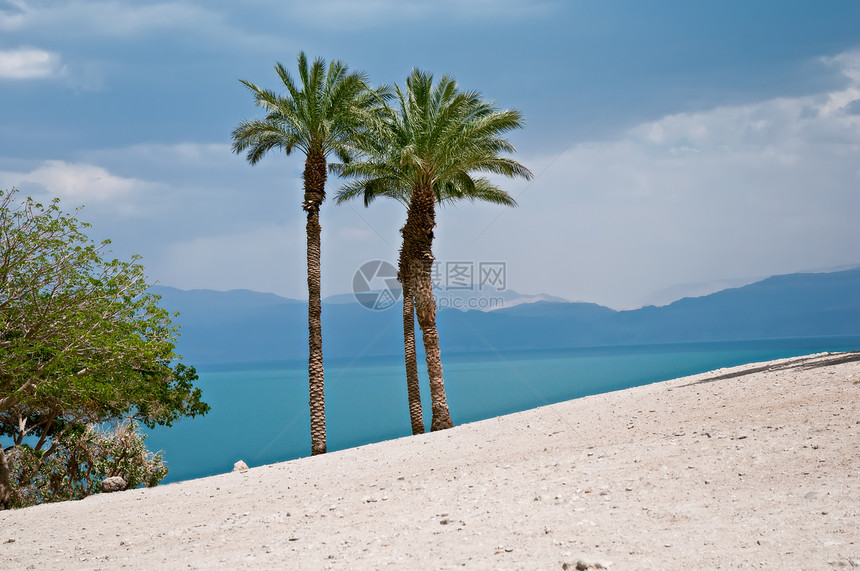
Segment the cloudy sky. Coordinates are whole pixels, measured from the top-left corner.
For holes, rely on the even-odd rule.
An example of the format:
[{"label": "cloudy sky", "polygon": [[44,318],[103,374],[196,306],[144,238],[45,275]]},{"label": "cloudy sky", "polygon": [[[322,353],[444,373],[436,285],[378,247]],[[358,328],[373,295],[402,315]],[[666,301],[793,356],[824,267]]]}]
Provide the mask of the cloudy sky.
[{"label": "cloudy sky", "polygon": [[[82,204],[94,238],[111,238],[116,257],[141,254],[152,279],[178,288],[251,289],[306,299],[300,156],[271,155],[254,167],[230,151],[230,133],[239,121],[258,115],[239,78],[277,89],[273,65],[278,60],[293,70],[298,50],[367,71],[374,83],[402,83],[412,67],[455,76],[464,89],[477,89],[502,107],[522,110],[528,126],[512,136],[519,159],[536,173],[535,180],[503,183],[521,204],[518,209],[466,204],[440,211],[436,253],[442,261],[505,261],[509,288],[624,308],[659,299],[654,294],[681,284],[712,283],[860,263],[860,2],[835,0],[825,3],[785,0],[765,2],[470,0],[274,1],[0,0],[0,187],[41,198],[58,195],[69,210]],[[395,260],[405,213],[398,204],[336,206],[328,201],[323,208],[323,294],[348,293],[356,267],[371,259]]]}]

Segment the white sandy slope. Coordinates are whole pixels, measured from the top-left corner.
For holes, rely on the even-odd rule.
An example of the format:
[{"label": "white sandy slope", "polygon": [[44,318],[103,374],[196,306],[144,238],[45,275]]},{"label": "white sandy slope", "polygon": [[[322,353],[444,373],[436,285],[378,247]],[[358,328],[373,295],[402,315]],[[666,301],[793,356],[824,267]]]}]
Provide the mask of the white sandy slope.
[{"label": "white sandy slope", "polygon": [[719,371],[576,400],[462,426],[455,429],[150,489],[98,495],[82,500],[0,513],[0,568],[17,569],[220,569],[442,569],[551,569],[574,568],[577,562],[617,569],[827,569],[860,563],[860,354],[811,356]]}]

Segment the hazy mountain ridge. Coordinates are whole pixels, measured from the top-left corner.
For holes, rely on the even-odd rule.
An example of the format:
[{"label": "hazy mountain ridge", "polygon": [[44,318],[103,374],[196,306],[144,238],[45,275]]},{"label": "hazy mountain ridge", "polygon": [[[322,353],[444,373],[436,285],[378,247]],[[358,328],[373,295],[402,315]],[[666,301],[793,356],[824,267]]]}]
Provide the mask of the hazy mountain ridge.
[{"label": "hazy mountain ridge", "polygon": [[[563,298],[542,293],[533,295],[522,294],[514,290],[508,290],[500,291],[489,288],[482,290],[465,289],[459,290],[446,290],[434,288],[435,293],[440,300],[439,307],[453,307],[462,311],[470,309],[476,309],[480,311],[493,311],[504,308],[541,301],[560,302],[569,302]],[[356,304],[355,296],[351,293],[328,296],[322,299],[322,303],[335,305]],[[470,307],[470,301],[479,303],[471,303],[475,307]],[[381,290],[373,290],[378,294]],[[401,295],[398,289],[397,296]]]},{"label": "hazy mountain ridge", "polygon": [[[718,341],[860,334],[860,268],[847,271],[776,276],[745,286],[694,298],[686,298],[662,307],[649,306],[634,310],[618,311],[595,304],[539,301],[486,312],[441,308],[437,316],[443,352],[562,348],[582,346],[693,341]],[[306,359],[307,353],[306,303],[273,295],[247,291],[215,292],[207,290],[184,291],[155,285],[166,309],[180,312],[179,323],[183,325],[179,349],[189,363]],[[323,339],[327,358],[349,358],[361,355],[396,355],[402,351],[402,329],[400,304],[383,311],[371,311],[355,303],[325,303],[323,310]]]},{"label": "hazy mountain ridge", "polygon": [[[642,299],[640,304],[634,307],[642,307],[650,305],[665,306],[684,298],[691,298],[702,297],[728,289],[735,289],[767,279],[766,274],[753,277],[749,276],[745,277],[726,278],[704,282],[678,284],[653,292]],[[831,266],[805,269],[794,274],[810,274],[833,273],[860,268],[860,264],[844,264],[837,266]]]}]

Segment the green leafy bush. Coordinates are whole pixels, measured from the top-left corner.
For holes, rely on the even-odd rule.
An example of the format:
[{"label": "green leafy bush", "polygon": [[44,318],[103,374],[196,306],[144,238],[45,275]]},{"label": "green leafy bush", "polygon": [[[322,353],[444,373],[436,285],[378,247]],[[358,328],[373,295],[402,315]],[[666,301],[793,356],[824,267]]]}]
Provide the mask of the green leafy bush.
[{"label": "green leafy bush", "polygon": [[13,447],[7,454],[12,476],[11,485],[10,507],[17,508],[48,502],[80,499],[101,491],[101,484],[107,477],[118,476],[124,479],[129,489],[143,485],[149,487],[157,485],[166,475],[168,471],[161,453],[152,453],[144,446],[145,435],[141,434],[136,423],[125,421],[110,426],[98,427],[92,425],[78,426],[68,431],[47,450],[37,449],[25,444]]},{"label": "green leafy bush", "polygon": [[[159,296],[152,294],[138,257],[125,261],[107,258],[109,241],[96,244],[83,233],[89,225],[61,210],[58,199],[45,206],[29,198],[20,201],[14,191],[0,191],[0,510],[14,502],[18,505],[78,497],[94,491],[94,481],[113,470],[125,469],[133,484],[158,482],[161,462],[145,456],[142,437],[118,421],[136,421],[148,426],[169,425],[180,418],[205,414],[210,409],[193,383],[198,379],[195,369],[178,362],[175,345],[179,327],[172,320],[175,316],[159,306]],[[133,457],[130,470],[110,463]],[[110,437],[90,426],[114,426]],[[11,446],[3,446],[2,437],[11,437]],[[12,500],[14,486],[17,496],[27,500]]]}]

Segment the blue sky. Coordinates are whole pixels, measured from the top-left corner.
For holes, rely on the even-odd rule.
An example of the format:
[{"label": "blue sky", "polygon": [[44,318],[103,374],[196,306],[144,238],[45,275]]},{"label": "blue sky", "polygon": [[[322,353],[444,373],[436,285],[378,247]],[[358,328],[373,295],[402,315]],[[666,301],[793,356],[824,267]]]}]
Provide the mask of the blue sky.
[{"label": "blue sky", "polygon": [[[439,260],[506,261],[509,287],[527,293],[545,293],[622,308],[660,299],[652,294],[679,284],[710,283],[860,263],[860,26],[860,4],[853,2],[623,2],[446,0],[441,2],[320,0],[315,3],[261,0],[241,2],[52,1],[0,0],[0,186],[38,197],[60,196],[68,209],[82,204],[94,238],[111,237],[116,256],[143,255],[151,279],[180,288],[251,289],[305,298],[304,221],[300,207],[302,158],[271,155],[253,168],[229,150],[232,127],[257,113],[238,78],[277,88],[272,65],[279,60],[292,70],[298,50],[367,71],[374,83],[401,83],[412,67],[455,76],[463,88],[479,90],[502,106],[522,110],[528,126],[512,136],[518,158],[538,175],[534,181],[503,183],[521,204],[517,209],[465,204],[440,211],[436,253]],[[323,294],[349,292],[355,268],[370,259],[395,260],[404,211],[396,204],[337,206],[328,201],[323,208]]]}]

